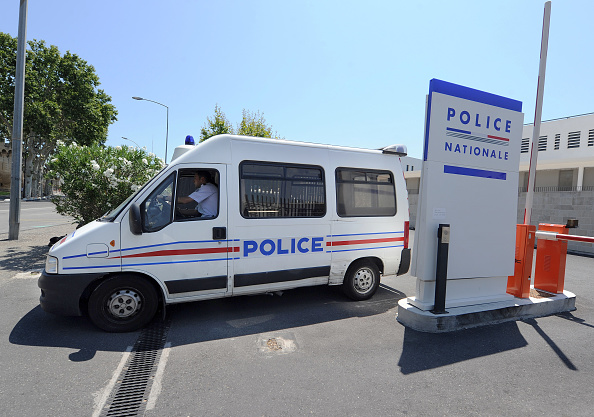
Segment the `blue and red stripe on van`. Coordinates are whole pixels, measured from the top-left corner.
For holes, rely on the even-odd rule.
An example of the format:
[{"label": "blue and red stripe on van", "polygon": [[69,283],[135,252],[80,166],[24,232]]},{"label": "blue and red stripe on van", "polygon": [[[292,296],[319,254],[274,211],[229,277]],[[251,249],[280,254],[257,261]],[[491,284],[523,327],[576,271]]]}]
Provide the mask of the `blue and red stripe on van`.
[{"label": "blue and red stripe on van", "polygon": [[[399,231],[397,232],[360,233],[355,234],[329,235],[326,237],[333,240],[325,242],[327,247],[326,251],[332,253],[338,252],[357,251],[375,249],[384,249],[389,248],[404,247],[405,239],[405,231]],[[333,249],[336,247],[341,249]],[[382,237],[377,236],[382,234]]]},{"label": "blue and red stripe on van", "polygon": [[[121,267],[131,267],[217,261],[238,260],[241,256],[241,250],[240,239],[222,241],[182,241],[128,248],[111,251],[117,255],[103,258],[110,261],[122,259]],[[404,247],[406,240],[404,230],[394,232],[360,233],[352,234],[326,235],[325,252],[332,253]],[[120,267],[119,264],[107,264],[91,266],[66,266],[63,270],[76,270]],[[199,256],[199,258],[187,259],[182,258],[163,260],[158,259],[187,256]],[[82,258],[88,255],[84,253],[63,258],[65,259]],[[192,247],[184,247],[170,248],[175,245],[189,245]],[[197,245],[214,244],[218,246],[197,247]],[[219,246],[221,242],[226,242],[230,245],[223,247]],[[139,262],[133,262],[133,260],[144,258],[146,260]],[[219,256],[225,253],[229,256]]]}]

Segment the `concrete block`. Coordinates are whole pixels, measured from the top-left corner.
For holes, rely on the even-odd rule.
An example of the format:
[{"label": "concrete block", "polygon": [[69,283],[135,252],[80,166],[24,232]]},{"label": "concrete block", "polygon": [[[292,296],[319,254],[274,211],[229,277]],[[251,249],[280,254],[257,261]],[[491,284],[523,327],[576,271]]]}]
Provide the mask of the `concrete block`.
[{"label": "concrete block", "polygon": [[428,311],[424,311],[409,304],[406,298],[400,300],[398,304],[398,311],[397,320],[405,326],[418,331],[433,333],[439,333],[456,331],[464,329],[506,322],[546,316],[575,310],[575,294],[565,290],[562,294],[553,295],[549,297],[521,299],[515,298],[510,301],[461,307],[447,308],[447,313],[436,315]]}]

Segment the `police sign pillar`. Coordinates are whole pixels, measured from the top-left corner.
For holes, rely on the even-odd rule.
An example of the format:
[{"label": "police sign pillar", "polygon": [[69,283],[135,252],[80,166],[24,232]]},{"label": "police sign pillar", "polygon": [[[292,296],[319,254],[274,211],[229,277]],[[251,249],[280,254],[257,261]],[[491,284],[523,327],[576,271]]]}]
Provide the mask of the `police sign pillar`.
[{"label": "police sign pillar", "polygon": [[447,285],[448,296],[446,308],[511,300],[512,296],[506,293],[507,280],[514,270],[514,255],[517,214],[520,147],[523,124],[522,102],[439,80],[433,79],[430,83],[426,115],[426,125],[423,160],[411,274],[417,277],[417,294],[407,299],[408,303],[422,310],[428,311],[434,308],[436,265],[437,243],[434,233],[440,223],[448,223],[456,233],[450,236]]}]

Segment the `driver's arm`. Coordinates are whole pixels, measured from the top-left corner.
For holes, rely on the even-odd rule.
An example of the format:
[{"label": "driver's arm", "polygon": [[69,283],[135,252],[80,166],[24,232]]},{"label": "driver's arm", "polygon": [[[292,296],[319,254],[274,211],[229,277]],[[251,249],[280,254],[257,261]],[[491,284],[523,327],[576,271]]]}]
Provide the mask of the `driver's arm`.
[{"label": "driver's arm", "polygon": [[177,200],[178,203],[184,204],[193,202],[194,200],[188,196],[184,197],[178,197]]}]

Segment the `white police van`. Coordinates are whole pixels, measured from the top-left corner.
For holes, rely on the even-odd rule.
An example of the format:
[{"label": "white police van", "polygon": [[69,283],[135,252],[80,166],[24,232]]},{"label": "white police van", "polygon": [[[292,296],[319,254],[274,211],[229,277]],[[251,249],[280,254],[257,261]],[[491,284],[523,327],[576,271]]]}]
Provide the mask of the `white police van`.
[{"label": "white police van", "polygon": [[[160,307],[176,303],[282,290],[311,285],[342,285],[347,296],[356,300],[367,300],[377,291],[381,275],[406,274],[410,261],[408,242],[408,197],[399,157],[407,154],[402,144],[375,151],[271,139],[220,135],[201,143],[174,160],[143,187],[111,212],[64,237],[49,250],[45,268],[38,282],[41,291],[40,304],[45,311],[63,315],[88,315],[94,324],[106,331],[120,332],[136,330],[149,322]],[[218,189],[218,213],[213,217],[200,217],[184,214],[187,207],[176,202],[180,196],[187,196],[195,190],[193,179],[197,170],[208,172]]]}]

